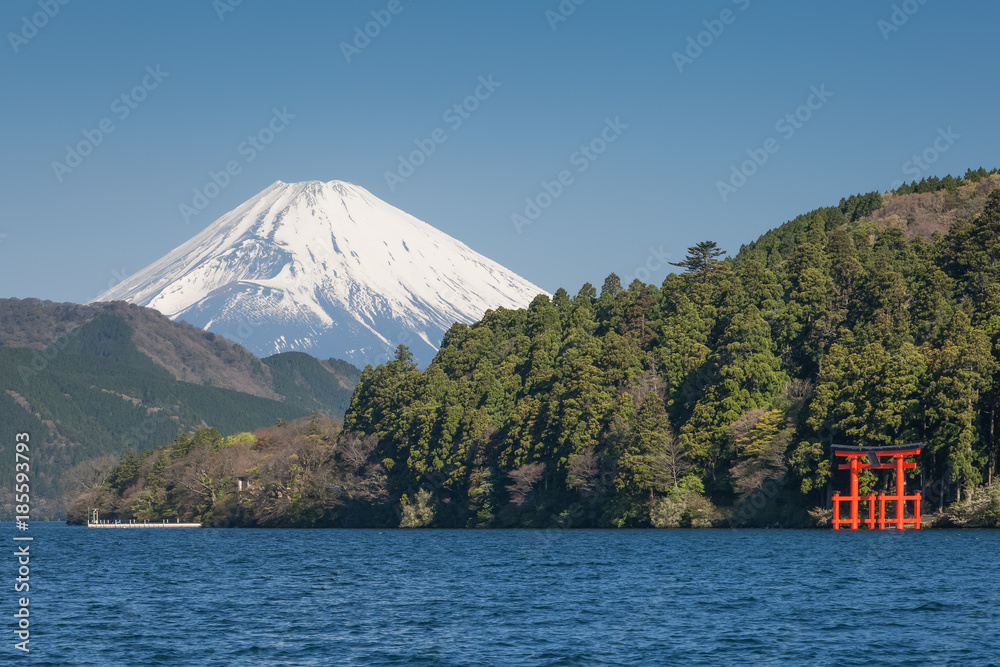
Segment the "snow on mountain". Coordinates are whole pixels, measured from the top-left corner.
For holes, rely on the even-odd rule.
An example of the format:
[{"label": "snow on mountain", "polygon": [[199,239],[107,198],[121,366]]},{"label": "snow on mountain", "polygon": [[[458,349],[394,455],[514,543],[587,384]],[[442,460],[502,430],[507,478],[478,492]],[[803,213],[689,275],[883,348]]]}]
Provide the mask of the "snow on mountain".
[{"label": "snow on mountain", "polygon": [[98,297],[96,301],[123,300],[148,307],[237,341],[261,357],[294,349],[323,358],[338,357],[359,365],[384,361],[399,343],[407,344],[419,364],[429,363],[446,330],[455,322],[476,322],[488,309],[525,307],[541,289],[433,227],[375,197],[364,188],[341,181],[289,183],[279,181],[216,221],[188,242]]}]

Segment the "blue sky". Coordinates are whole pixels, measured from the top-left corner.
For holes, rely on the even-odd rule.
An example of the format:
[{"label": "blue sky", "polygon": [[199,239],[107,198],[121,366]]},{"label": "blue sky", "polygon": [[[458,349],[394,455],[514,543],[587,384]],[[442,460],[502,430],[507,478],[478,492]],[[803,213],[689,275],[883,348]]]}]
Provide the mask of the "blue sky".
[{"label": "blue sky", "polygon": [[[670,267],[692,243],[713,239],[731,252],[781,222],[846,195],[886,188],[915,174],[963,173],[967,167],[1000,167],[1000,138],[995,125],[998,92],[991,75],[1000,5],[989,2],[843,0],[836,4],[762,0],[714,0],[709,2],[503,1],[285,2],[250,1],[72,2],[11,0],[0,5],[0,75],[4,91],[0,295],[86,302],[126,274],[136,272],[276,180],[349,180],[457,238],[550,291],[563,286],[574,294],[586,280],[599,286],[609,272],[660,283]],[[239,169],[187,223],[180,211],[228,162]],[[386,172],[398,172],[400,157],[434,144],[402,182],[387,183]],[[732,168],[755,156],[766,163],[743,166],[754,174],[731,182]],[[87,156],[67,156],[67,146],[95,144]],[[934,157],[933,165],[912,162],[914,154]],[[518,229],[511,215],[536,218]],[[359,29],[377,35],[354,43]],[[740,183],[720,195],[719,182]],[[285,115],[268,134],[276,110]],[[531,211],[525,198],[548,206]]]}]

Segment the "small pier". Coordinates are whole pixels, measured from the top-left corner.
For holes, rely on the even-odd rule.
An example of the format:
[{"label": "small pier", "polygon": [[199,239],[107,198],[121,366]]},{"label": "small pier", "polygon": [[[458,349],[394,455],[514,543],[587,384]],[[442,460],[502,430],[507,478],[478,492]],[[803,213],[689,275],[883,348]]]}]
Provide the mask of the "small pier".
[{"label": "small pier", "polygon": [[121,529],[136,528],[201,528],[201,523],[180,523],[179,520],[172,522],[165,520],[158,522],[145,522],[127,521],[129,522],[100,520],[98,510],[94,509],[87,524],[87,528],[117,528]]},{"label": "small pier", "polygon": [[98,523],[88,522],[87,527],[90,528],[185,528],[201,528],[201,523],[190,523],[148,522],[113,522],[103,521]]}]

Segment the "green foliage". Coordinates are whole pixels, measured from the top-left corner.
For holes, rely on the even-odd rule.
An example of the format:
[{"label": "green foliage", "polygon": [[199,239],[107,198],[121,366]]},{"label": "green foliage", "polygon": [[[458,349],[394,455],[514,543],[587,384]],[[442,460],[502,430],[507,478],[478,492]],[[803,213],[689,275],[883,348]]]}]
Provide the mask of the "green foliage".
[{"label": "green foliage", "polygon": [[[275,392],[286,397],[286,402],[307,409],[316,410],[337,416],[341,415],[346,411],[354,387],[360,376],[360,371],[344,361],[332,359],[324,364],[310,355],[299,352],[286,352],[265,358],[263,361],[271,371],[273,385]],[[304,413],[298,409],[291,417],[297,417]]]},{"label": "green foliage", "polygon": [[618,470],[615,481],[615,488],[638,503],[644,499],[653,500],[655,495],[667,492],[671,487],[673,481],[668,468],[663,463],[669,455],[668,447],[674,437],[662,399],[655,391],[649,391],[636,415],[630,436],[626,441],[618,461]]},{"label": "green foliage", "polygon": [[[205,427],[180,435],[174,443],[138,454],[129,448],[104,482],[77,497],[69,513],[71,522],[84,522],[95,507],[106,520],[170,521],[199,522],[207,526],[247,526],[308,527],[366,525],[395,526],[400,522],[386,502],[384,467],[368,460],[375,447],[374,439],[340,438],[339,424],[321,415],[315,419],[318,435],[308,435],[306,419],[249,433],[222,436],[216,429]],[[418,494],[417,516],[426,511],[428,496]]]},{"label": "green foliage", "polygon": [[127,447],[118,464],[111,473],[107,481],[108,488],[119,493],[123,492],[126,487],[134,481],[138,474],[139,470],[139,459],[135,450],[131,447]]},{"label": "green foliage", "polygon": [[713,241],[703,241],[689,248],[686,258],[680,262],[670,264],[685,269],[686,273],[691,274],[697,279],[702,278],[721,262],[718,258],[727,254]]},{"label": "green foliage", "polygon": [[[1000,392],[997,384],[1000,311],[1000,193],[995,193],[977,219],[956,223],[953,234],[934,245],[906,238],[898,229],[857,226],[883,205],[881,194],[869,192],[805,214],[743,248],[733,261],[719,261],[723,251],[710,241],[692,247],[681,265],[687,274],[668,276],[660,288],[634,283],[623,289],[616,275],[608,276],[599,295],[588,284],[572,299],[566,290],[536,298],[525,311],[493,310],[473,326],[455,325],[446,335],[439,353],[427,370],[417,370],[402,349],[390,363],[363,371],[346,417],[346,430],[377,436],[391,494],[406,495],[412,515],[417,491],[431,474],[436,481],[424,509],[432,525],[543,525],[583,511],[587,525],[694,525],[686,503],[699,494],[678,496],[679,480],[695,473],[712,501],[735,504],[742,521],[789,515],[788,505],[825,502],[826,485],[839,482],[822,441],[868,446],[927,441],[926,475],[972,485],[996,468],[997,448],[992,422]],[[488,480],[522,479],[535,463],[545,465],[540,478],[516,496],[531,502],[516,504]],[[765,497],[764,509],[742,510]],[[789,387],[806,387],[793,397]]]},{"label": "green foliage", "polygon": [[768,267],[775,267],[790,256],[800,245],[810,239],[815,242],[817,233],[824,234],[837,229],[848,222],[839,207],[824,207],[799,216],[774,229],[767,232],[755,241],[741,247],[740,251],[734,259],[736,265],[754,258]]},{"label": "green foliage", "polygon": [[256,437],[253,433],[247,432],[242,432],[222,438],[218,448],[220,449],[232,446],[236,444],[245,442],[250,443],[256,442]]},{"label": "green foliage", "polygon": [[722,519],[718,511],[704,495],[704,487],[700,479],[694,475],[688,475],[682,479],[680,484],[655,503],[650,512],[651,525],[656,528],[710,528]]},{"label": "green foliage", "polygon": [[[699,527],[719,524],[727,516],[737,525],[804,525],[824,516],[806,509],[825,502],[830,487],[843,489],[843,474],[830,465],[830,444],[871,446],[926,442],[920,465],[924,479],[957,491],[995,477],[999,453],[995,420],[1000,404],[1000,191],[992,193],[981,216],[955,223],[952,233],[931,243],[864,221],[883,204],[879,194],[857,195],[794,219],[722,262],[718,245],[708,241],[690,249],[683,275],[668,275],[662,285],[622,284],[613,273],[598,291],[588,283],[572,298],[566,290],[536,297],[525,310],[491,310],[473,325],[456,324],[448,331],[432,364],[420,371],[403,345],[388,363],[362,370],[345,416],[344,432],[335,446],[319,412],[297,424],[272,428],[299,443],[268,481],[266,501],[254,508],[256,525],[348,523],[338,485],[365,501],[349,506],[368,522],[411,527],[522,526],[618,526]],[[231,440],[206,428],[169,445],[170,468],[157,472],[161,459],[123,458],[105,489],[124,496],[142,480],[151,487],[139,511],[164,514],[174,502],[169,470],[207,470],[200,458],[248,456],[262,465],[276,465],[277,455],[258,456],[276,436]],[[234,521],[242,507],[223,471],[186,480],[197,492],[196,514],[213,522]],[[111,364],[138,364],[109,322],[102,337],[87,340],[87,353]],[[291,382],[313,383],[319,371],[306,359],[291,357],[274,366]],[[876,475],[861,475],[862,492],[875,489]],[[117,386],[129,390],[124,372]]]},{"label": "green foliage", "polygon": [[847,222],[854,222],[867,217],[882,206],[883,200],[880,192],[871,192],[864,195],[858,194],[841,200],[839,207],[841,212]]},{"label": "green foliage", "polygon": [[402,528],[417,528],[429,526],[433,520],[434,514],[434,510],[430,503],[431,499],[431,492],[425,489],[418,490],[418,492],[412,504],[404,493],[402,500],[402,516],[399,527]]},{"label": "green foliage", "polygon": [[802,494],[808,494],[813,491],[820,490],[831,477],[831,466],[829,458],[820,443],[804,441],[799,444],[790,457],[790,466],[795,475],[801,480],[800,487]]},{"label": "green foliage", "polygon": [[892,192],[897,195],[904,195],[916,193],[928,193],[943,190],[955,191],[963,183],[977,183],[986,177],[1000,173],[1000,169],[993,169],[988,171],[981,167],[976,170],[968,169],[963,178],[956,178],[949,174],[942,178],[934,176],[922,178],[919,182],[913,180],[910,184],[905,183]]},{"label": "green foliage", "polygon": [[[137,348],[129,321],[121,315],[102,313],[41,351],[0,345],[0,420],[30,433],[35,444],[33,495],[57,499],[65,490],[61,474],[81,462],[121,453],[128,446],[140,451],[175,440],[179,432],[207,422],[228,433],[272,424],[279,418],[299,418],[318,408],[326,410],[346,409],[350,389],[344,388],[338,378],[309,356],[292,353],[271,358],[275,385],[288,392],[283,402],[226,389],[179,381]],[[13,467],[0,469],[0,482],[7,486],[12,483]],[[0,454],[10,453],[10,439],[0,442]],[[188,445],[178,441],[180,450]]]},{"label": "green foliage", "polygon": [[948,509],[947,518],[948,523],[961,527],[974,528],[1000,528],[1000,480],[989,486],[967,488],[966,499],[953,505]]}]

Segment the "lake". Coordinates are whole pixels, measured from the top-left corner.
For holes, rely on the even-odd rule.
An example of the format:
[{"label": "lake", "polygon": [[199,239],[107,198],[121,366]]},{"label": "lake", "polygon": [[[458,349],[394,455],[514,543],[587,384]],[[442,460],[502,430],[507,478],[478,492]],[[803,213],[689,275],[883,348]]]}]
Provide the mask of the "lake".
[{"label": "lake", "polygon": [[[151,529],[106,531],[35,522],[31,526],[31,654],[16,664],[63,665],[671,665],[785,664],[794,665],[1000,665],[1000,531],[857,532],[752,530],[659,531],[523,530],[448,531]],[[7,619],[14,611],[15,595],[8,584],[2,605]],[[16,558],[0,560],[8,582],[16,576]],[[9,631],[2,655],[16,654]],[[12,544],[13,524],[4,524],[7,543]]]}]

